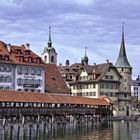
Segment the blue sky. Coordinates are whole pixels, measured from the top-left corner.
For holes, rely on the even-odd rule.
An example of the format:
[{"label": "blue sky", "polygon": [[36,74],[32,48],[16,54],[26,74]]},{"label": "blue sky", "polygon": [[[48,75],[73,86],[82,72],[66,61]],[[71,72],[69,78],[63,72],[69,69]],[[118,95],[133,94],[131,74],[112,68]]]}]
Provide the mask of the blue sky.
[{"label": "blue sky", "polygon": [[87,47],[87,54],[89,58],[89,64],[98,63],[104,63],[108,58],[114,65],[116,61],[119,53],[121,37],[121,32],[122,22],[126,23],[125,24],[125,36],[127,56],[130,63],[133,68],[133,77],[137,76],[140,72],[140,58],[139,60],[140,49],[140,1],[136,0],[71,0],[0,0],[0,40],[1,40],[7,43],[19,45],[21,44],[30,43],[30,48],[40,56],[47,45],[48,37],[48,27],[51,26],[52,28],[52,36],[53,46],[55,47],[58,54],[58,63],[65,64],[65,60],[69,58],[70,63],[79,62],[84,55],[84,48]]}]

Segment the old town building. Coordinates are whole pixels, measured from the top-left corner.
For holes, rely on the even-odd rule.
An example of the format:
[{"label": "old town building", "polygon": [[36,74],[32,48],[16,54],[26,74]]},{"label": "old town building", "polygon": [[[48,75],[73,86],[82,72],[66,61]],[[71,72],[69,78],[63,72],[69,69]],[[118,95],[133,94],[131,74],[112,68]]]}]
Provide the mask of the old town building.
[{"label": "old town building", "polygon": [[1,41],[0,42],[0,90],[13,90],[23,92],[30,92],[45,93],[43,92],[61,94],[70,95],[70,92],[66,84],[62,78],[55,64],[46,64],[42,59],[42,58],[30,50],[30,48],[29,44],[19,46],[7,44]]}]

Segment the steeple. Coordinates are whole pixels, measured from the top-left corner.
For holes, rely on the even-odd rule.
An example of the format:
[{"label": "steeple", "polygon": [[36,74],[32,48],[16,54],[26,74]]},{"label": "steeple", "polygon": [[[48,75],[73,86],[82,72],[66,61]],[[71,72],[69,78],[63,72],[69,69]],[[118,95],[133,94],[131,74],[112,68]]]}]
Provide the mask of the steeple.
[{"label": "steeple", "polygon": [[89,61],[87,54],[87,47],[85,47],[85,55],[83,59],[82,58],[82,63],[83,65],[87,65],[88,63],[88,59]]},{"label": "steeple", "polygon": [[131,68],[131,67],[128,61],[126,54],[125,45],[124,32],[124,24],[123,22],[122,29],[122,36],[120,50],[119,55],[117,61],[115,65],[116,67],[125,68]]},{"label": "steeple", "polygon": [[48,47],[52,47],[51,34],[51,27],[49,27],[49,34],[48,43]]},{"label": "steeple", "polygon": [[57,64],[57,54],[55,49],[52,45],[51,36],[51,27],[49,27],[49,31],[48,44],[46,48],[45,46],[43,53],[42,52],[42,57],[46,64],[47,63]]}]

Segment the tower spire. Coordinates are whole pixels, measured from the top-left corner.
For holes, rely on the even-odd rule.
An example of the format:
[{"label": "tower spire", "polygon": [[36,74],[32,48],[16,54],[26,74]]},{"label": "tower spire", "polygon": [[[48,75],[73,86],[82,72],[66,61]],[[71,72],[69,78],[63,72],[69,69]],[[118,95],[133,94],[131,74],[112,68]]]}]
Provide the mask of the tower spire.
[{"label": "tower spire", "polygon": [[125,45],[124,32],[124,23],[122,23],[122,34],[121,43],[119,55],[117,61],[115,65],[117,66],[115,67],[131,67],[128,61],[126,54]]},{"label": "tower spire", "polygon": [[87,56],[87,47],[85,47],[85,56]]},{"label": "tower spire", "polygon": [[87,65],[88,64],[88,60],[89,60],[87,56],[87,47],[85,47],[85,55],[83,59],[82,58],[82,63],[83,65]]},{"label": "tower spire", "polygon": [[50,48],[52,43],[51,38],[51,27],[49,27],[49,33],[48,44],[50,44]]}]

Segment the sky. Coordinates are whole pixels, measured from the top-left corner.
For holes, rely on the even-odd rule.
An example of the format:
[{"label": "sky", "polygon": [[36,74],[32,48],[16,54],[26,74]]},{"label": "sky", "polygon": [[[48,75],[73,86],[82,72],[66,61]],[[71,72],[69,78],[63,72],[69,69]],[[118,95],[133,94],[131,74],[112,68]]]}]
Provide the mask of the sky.
[{"label": "sky", "polygon": [[119,54],[120,44],[121,40],[122,24],[124,21],[125,31],[125,35],[126,51],[129,62],[133,68],[133,75],[134,79],[140,72],[140,17],[140,1],[136,0],[0,0],[0,40],[6,43],[9,43],[13,45],[19,45],[23,44],[30,43],[30,49],[36,53],[41,56],[45,46],[47,48],[48,36],[48,29],[51,25],[51,33],[53,45],[58,55],[58,64],[60,63],[65,64],[65,62],[68,58],[70,60],[70,64],[77,62],[81,62],[81,58],[85,56],[85,47],[87,47],[87,54],[89,58],[89,64],[94,64],[105,63],[107,59],[114,64],[116,61]]}]

